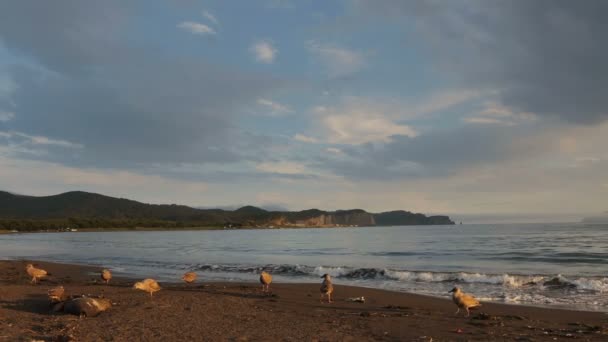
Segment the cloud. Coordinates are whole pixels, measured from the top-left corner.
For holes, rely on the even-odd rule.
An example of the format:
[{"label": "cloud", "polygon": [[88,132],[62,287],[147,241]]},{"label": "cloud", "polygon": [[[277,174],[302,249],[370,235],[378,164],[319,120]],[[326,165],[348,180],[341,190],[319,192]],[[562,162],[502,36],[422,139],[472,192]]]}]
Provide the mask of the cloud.
[{"label": "cloud", "polygon": [[12,120],[15,118],[15,114],[12,112],[4,111],[0,111],[0,122],[7,122]]},{"label": "cloud", "polygon": [[210,12],[206,10],[202,12],[203,17],[210,21],[211,22],[216,25],[219,25],[219,21],[216,17],[215,15],[214,15]]},{"label": "cloud", "polygon": [[263,106],[269,109],[270,109],[269,115],[276,116],[281,116],[287,114],[293,113],[293,110],[287,106],[274,101],[262,98],[258,98],[257,100],[257,104],[261,106]]},{"label": "cloud", "polygon": [[462,121],[473,124],[490,124],[511,126],[533,122],[537,120],[537,116],[532,113],[527,113],[515,112],[500,104],[492,102],[486,102],[483,109],[474,115],[462,118]]},{"label": "cloud", "polygon": [[[63,141],[82,146],[79,153],[66,149],[50,148],[44,159],[76,167],[121,168],[130,169],[153,165],[170,165],[176,163],[234,163],[244,160],[259,161],[264,155],[263,151],[271,142],[267,137],[249,133],[237,124],[245,108],[286,82],[263,74],[245,71],[237,67],[208,62],[204,56],[181,56],[177,53],[165,53],[124,34],[123,18],[132,18],[137,9],[112,0],[92,3],[63,1],[51,3],[25,0],[11,3],[0,2],[0,38],[7,52],[14,56],[28,56],[22,61],[3,66],[2,72],[12,83],[10,98],[19,112],[13,120],[1,123],[4,130],[18,132],[34,137],[46,137],[51,142]],[[24,17],[32,18],[32,22],[14,19]]]},{"label": "cloud", "polygon": [[312,137],[308,136],[299,133],[295,135],[294,135],[293,139],[297,141],[303,142],[306,143],[317,143],[319,142],[317,138]]},{"label": "cloud", "polygon": [[268,173],[285,174],[289,175],[300,174],[309,174],[310,172],[304,164],[296,162],[286,161],[281,161],[277,162],[265,162],[257,164],[255,168],[260,171]]},{"label": "cloud", "polygon": [[414,129],[406,125],[396,123],[390,120],[378,113],[368,113],[355,111],[347,113],[335,113],[327,115],[320,119],[325,130],[326,138],[328,142],[336,144],[361,144],[369,142],[390,142],[393,136],[399,135],[415,137],[417,133]]},{"label": "cloud", "polygon": [[251,53],[253,54],[256,61],[262,63],[269,64],[273,63],[278,53],[278,51],[274,46],[272,42],[268,40],[261,40],[254,43],[250,48]]},{"label": "cloud", "polygon": [[186,21],[177,25],[178,28],[183,29],[190,32],[194,34],[205,35],[215,35],[216,31],[212,28],[207,25],[200,23],[188,21]]},{"label": "cloud", "polygon": [[184,204],[197,202],[208,193],[209,185],[199,181],[186,181],[128,171],[99,169],[93,168],[75,168],[47,162],[26,160],[13,160],[5,158],[0,155],[0,189],[34,195],[49,195],[71,190],[82,190],[95,192],[154,203],[164,203],[171,202]]},{"label": "cloud", "polygon": [[362,53],[333,45],[323,44],[313,41],[307,43],[308,51],[323,65],[328,76],[332,78],[346,76],[355,73],[360,70],[365,66],[365,59]]},{"label": "cloud", "polygon": [[83,148],[83,145],[75,143],[70,142],[65,140],[53,139],[43,136],[34,136],[19,132],[0,132],[4,136],[8,138],[13,138],[15,137],[24,139],[28,142],[35,145],[52,145],[70,148]]},{"label": "cloud", "polygon": [[[419,134],[416,130],[408,125],[398,122],[399,114],[389,110],[393,106],[382,103],[377,103],[356,97],[348,97],[341,100],[338,104],[331,106],[317,106],[313,108],[311,118],[313,122],[315,140],[335,144],[349,144],[354,145],[372,142],[390,142],[393,136],[400,135],[414,137]],[[305,136],[301,135],[299,141],[306,141]]]},{"label": "cloud", "polygon": [[[495,90],[501,104],[516,112],[532,113],[545,118],[557,118],[563,121],[584,124],[591,124],[608,119],[608,97],[604,95],[608,85],[608,46],[604,44],[608,23],[602,15],[608,10],[608,1],[586,1],[550,0],[528,1],[523,0],[495,3],[481,0],[440,2],[415,2],[391,0],[384,1],[358,0],[351,2],[353,11],[361,17],[385,23],[388,19],[402,26],[405,33],[426,46],[426,54],[446,76],[469,87]],[[416,29],[415,33],[409,32],[413,24]]]},{"label": "cloud", "polygon": [[328,147],[330,148],[326,148],[326,151],[330,153],[338,154],[343,153],[341,152],[343,151],[338,148],[332,147]]}]

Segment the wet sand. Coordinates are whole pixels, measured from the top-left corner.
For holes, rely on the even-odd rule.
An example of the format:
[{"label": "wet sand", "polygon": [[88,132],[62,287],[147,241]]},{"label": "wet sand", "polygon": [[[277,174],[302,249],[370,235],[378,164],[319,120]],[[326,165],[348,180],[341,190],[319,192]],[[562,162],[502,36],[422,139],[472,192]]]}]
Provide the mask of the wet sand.
[{"label": "wet sand", "polygon": [[[36,285],[31,285],[25,271],[25,261],[0,261],[0,341],[305,341],[551,341],[560,340],[608,341],[608,313],[586,312],[486,303],[468,318],[454,315],[456,308],[450,300],[411,294],[346,286],[335,284],[335,302],[331,304],[319,304],[319,284],[272,284],[272,295],[263,294],[258,283],[221,283],[207,282],[200,274],[196,284],[161,283],[163,289],[151,299],[146,293],[132,289],[133,279],[114,278],[109,285],[102,284],[98,276],[101,268],[39,262],[33,262],[53,274],[48,279]],[[96,317],[83,318],[51,311],[46,296],[47,289],[62,284],[69,294],[103,295],[116,305]],[[345,298],[365,296],[366,303],[346,302]]]}]

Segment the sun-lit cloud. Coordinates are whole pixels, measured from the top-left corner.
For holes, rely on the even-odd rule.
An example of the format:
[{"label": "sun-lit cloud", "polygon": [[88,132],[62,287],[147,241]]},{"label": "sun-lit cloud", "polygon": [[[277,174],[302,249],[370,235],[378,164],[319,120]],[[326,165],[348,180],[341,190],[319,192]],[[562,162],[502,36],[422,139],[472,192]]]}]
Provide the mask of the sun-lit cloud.
[{"label": "sun-lit cloud", "polygon": [[274,45],[272,41],[268,40],[261,40],[254,42],[252,46],[250,47],[250,51],[253,55],[256,61],[261,63],[270,64],[274,62],[277,54],[278,54],[278,49]]},{"label": "sun-lit cloud", "polygon": [[302,134],[298,133],[299,134],[295,134],[293,138],[294,140],[306,143],[317,143],[320,141],[316,138],[312,137]]},{"label": "sun-lit cloud", "polygon": [[16,117],[15,116],[14,112],[2,111],[0,109],[0,122],[7,122],[12,120]]},{"label": "sun-lit cloud", "polygon": [[312,142],[321,141],[333,144],[347,144],[354,145],[372,142],[389,142],[393,136],[402,135],[400,136],[414,137],[420,134],[412,127],[402,122],[397,114],[391,111],[392,106],[381,103],[368,102],[357,97],[349,97],[334,105],[314,106],[311,111],[311,118],[313,122],[313,135],[315,140],[307,139],[305,135],[300,135],[298,140],[305,142]]},{"label": "sun-lit cloud", "polygon": [[216,25],[219,25],[219,21],[216,16],[209,11],[208,10],[204,10],[202,13],[203,17],[210,21],[211,22]]},{"label": "sun-lit cloud", "polygon": [[323,66],[327,74],[331,77],[340,77],[355,73],[365,67],[366,61],[363,53],[334,45],[328,44],[324,44],[314,41],[309,41],[307,45],[308,50],[314,58],[318,60]]},{"label": "sun-lit cloud", "polygon": [[269,173],[286,174],[307,174],[311,171],[302,163],[287,161],[280,161],[278,162],[265,162],[257,164],[255,168],[260,171]]},{"label": "sun-lit cloud", "polygon": [[177,25],[178,28],[188,31],[193,34],[204,35],[215,35],[216,31],[212,28],[205,24],[189,21],[185,21]]},{"label": "sun-lit cloud", "polygon": [[269,110],[267,113],[272,116],[280,116],[288,114],[293,113],[293,110],[289,107],[278,102],[263,98],[258,98],[257,100],[257,104],[266,108]]},{"label": "sun-lit cloud", "polygon": [[0,132],[0,137],[5,138],[10,140],[15,139],[16,141],[11,142],[18,144],[43,145],[57,146],[61,147],[82,149],[84,147],[82,144],[74,143],[69,141],[58,139],[54,139],[47,137],[43,136],[31,135],[20,132],[8,131],[10,132]]},{"label": "sun-lit cloud", "polygon": [[491,124],[507,126],[512,126],[525,123],[531,123],[537,121],[537,116],[532,113],[516,112],[501,104],[493,102],[488,102],[484,104],[483,109],[473,115],[462,118],[463,121],[472,124]]}]

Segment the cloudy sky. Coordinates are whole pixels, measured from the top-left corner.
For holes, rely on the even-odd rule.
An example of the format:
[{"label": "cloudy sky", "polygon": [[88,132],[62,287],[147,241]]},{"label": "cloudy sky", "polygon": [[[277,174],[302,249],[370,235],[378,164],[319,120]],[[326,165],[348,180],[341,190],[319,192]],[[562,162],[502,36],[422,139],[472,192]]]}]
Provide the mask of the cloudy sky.
[{"label": "cloudy sky", "polygon": [[0,189],[26,194],[47,195],[70,190],[86,190],[153,203],[177,203],[204,207],[246,204],[294,209],[317,207],[325,209],[363,208],[374,211],[400,209],[468,217],[572,217],[608,211],[608,55],[607,1],[534,0],[492,0],[416,1],[386,0],[293,1],[285,0],[235,1],[170,0],[144,1],[23,0],[0,2]]}]

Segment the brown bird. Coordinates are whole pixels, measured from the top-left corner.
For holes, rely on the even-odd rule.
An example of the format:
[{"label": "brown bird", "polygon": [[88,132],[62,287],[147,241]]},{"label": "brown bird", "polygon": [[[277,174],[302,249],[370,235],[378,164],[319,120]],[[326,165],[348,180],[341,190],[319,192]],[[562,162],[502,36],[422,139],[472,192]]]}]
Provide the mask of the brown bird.
[{"label": "brown bird", "polygon": [[38,280],[47,276],[48,275],[47,271],[46,271],[42,269],[36,268],[31,264],[27,264],[26,269],[27,274],[32,277],[31,283],[37,283]]},{"label": "brown bird", "polygon": [[65,290],[63,286],[59,286],[52,288],[47,291],[47,294],[51,304],[53,304],[64,301],[67,299],[67,295],[65,294]]},{"label": "brown bird", "polygon": [[154,292],[160,291],[161,289],[160,285],[153,279],[145,279],[145,280],[135,283],[133,287],[134,289],[138,289],[149,293],[152,299],[152,297]]},{"label": "brown bird", "polygon": [[271,291],[269,289],[269,287],[272,281],[272,276],[268,273],[264,271],[260,274],[260,279],[259,277],[260,282],[262,285],[262,291],[267,293],[267,292]]},{"label": "brown bird", "polygon": [[458,287],[454,287],[449,293],[453,293],[452,297],[453,301],[457,306],[458,308],[455,314],[458,314],[461,308],[467,311],[467,318],[470,314],[469,309],[475,308],[481,306],[480,302],[474,297],[461,291]]},{"label": "brown bird", "polygon": [[106,282],[107,285],[112,278],[112,274],[111,271],[107,269],[103,269],[101,272],[101,279]]},{"label": "brown bird", "polygon": [[320,290],[321,291],[320,302],[324,302],[323,301],[324,296],[327,296],[328,300],[328,303],[332,303],[332,301],[331,297],[334,290],[333,284],[331,280],[331,276],[329,274],[325,274],[320,278],[324,279],[321,285]]},{"label": "brown bird", "polygon": [[188,272],[184,274],[181,279],[185,282],[189,284],[194,282],[196,280],[197,276],[198,275],[194,272]]},{"label": "brown bird", "polygon": [[59,303],[54,307],[53,311],[63,311],[63,312],[80,316],[91,317],[95,317],[100,313],[109,309],[112,305],[111,301],[107,299],[103,298],[79,297]]}]

